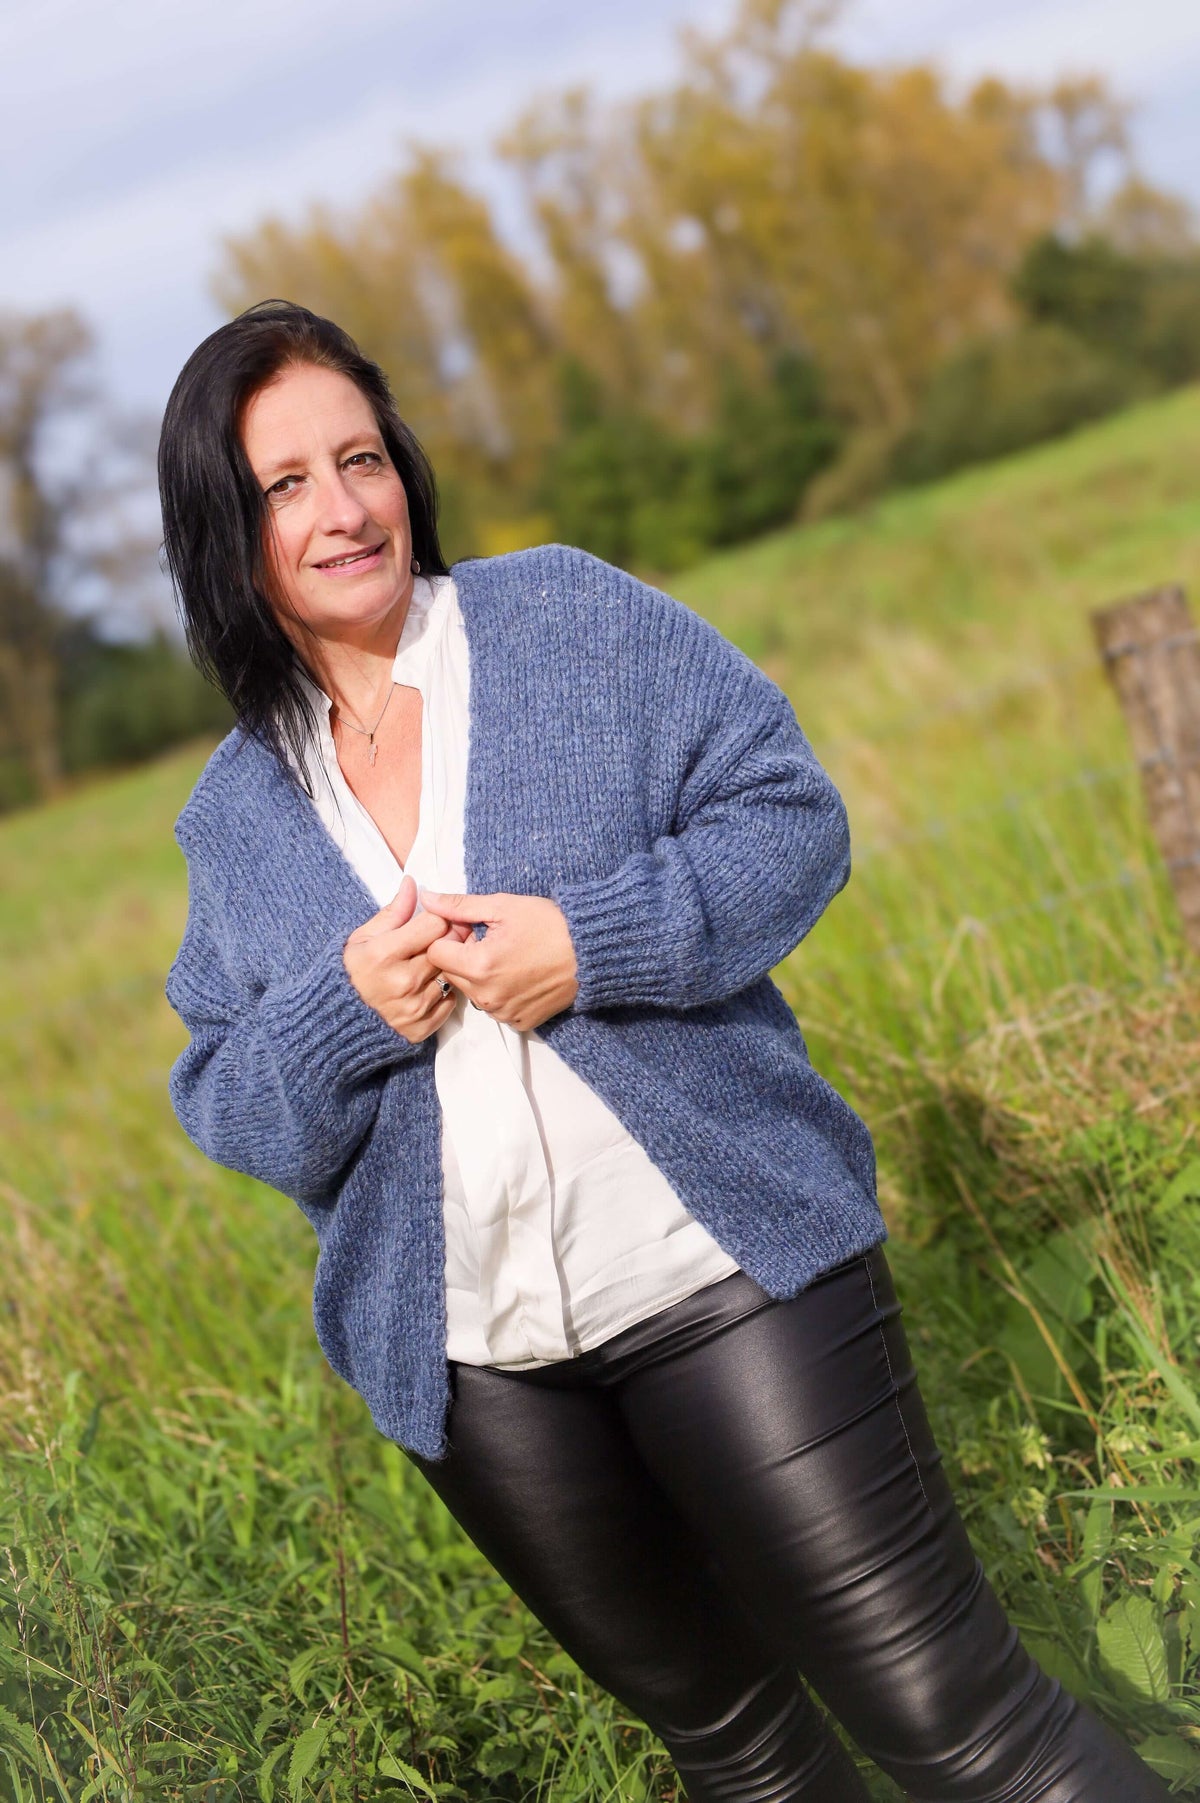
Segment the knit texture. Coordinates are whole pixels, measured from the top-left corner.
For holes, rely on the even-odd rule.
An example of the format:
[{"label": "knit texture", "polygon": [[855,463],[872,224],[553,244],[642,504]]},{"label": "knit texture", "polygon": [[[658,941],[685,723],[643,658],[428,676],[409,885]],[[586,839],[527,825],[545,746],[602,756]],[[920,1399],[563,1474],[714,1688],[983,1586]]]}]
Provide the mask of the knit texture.
[{"label": "knit texture", "polygon": [[[796,1019],[768,974],[803,938],[850,875],[846,811],[777,685],[685,605],[582,551],[554,545],[453,566],[470,655],[470,730],[465,821],[466,872],[471,892],[551,896],[565,913],[577,957],[579,988],[574,1004],[537,1030],[638,1139],[695,1217],[769,1294],[783,1298],[887,1237],[876,1199],[874,1150],[866,1126],[812,1066]],[[362,1395],[380,1432],[429,1459],[444,1456],[448,1399],[440,1113],[434,1080],[435,1039],[413,1047],[358,996],[341,959],[346,938],[377,906],[304,795],[262,743],[236,727],[214,751],[175,825],[189,874],[189,917],[165,990],[191,1037],[168,1078],[173,1106],[188,1137],[213,1160],[266,1181],[298,1202],[319,1240],[312,1309],[319,1342],[333,1369]]]}]

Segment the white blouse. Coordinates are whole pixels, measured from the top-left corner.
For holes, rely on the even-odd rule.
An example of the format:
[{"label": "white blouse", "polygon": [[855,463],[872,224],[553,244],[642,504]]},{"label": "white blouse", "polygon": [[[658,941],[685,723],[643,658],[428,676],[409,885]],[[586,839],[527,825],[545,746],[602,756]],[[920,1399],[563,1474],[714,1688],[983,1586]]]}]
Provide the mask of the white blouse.
[{"label": "white blouse", "polygon": [[[526,1370],[575,1355],[740,1268],[685,1208],[658,1168],[591,1088],[534,1032],[521,1033],[489,1017],[462,997],[437,1035],[433,1073],[442,1113],[443,1199],[446,1243],[447,1357],[461,1362]],[[463,894],[465,785],[469,726],[469,647],[452,576],[417,577],[392,668],[394,682],[416,688],[422,696],[422,768],[417,832],[403,869],[341,771],[329,722],[330,697],[301,674],[316,707],[320,744],[308,748],[306,765],[318,815],[380,906],[393,898],[405,873],[429,890]]]}]

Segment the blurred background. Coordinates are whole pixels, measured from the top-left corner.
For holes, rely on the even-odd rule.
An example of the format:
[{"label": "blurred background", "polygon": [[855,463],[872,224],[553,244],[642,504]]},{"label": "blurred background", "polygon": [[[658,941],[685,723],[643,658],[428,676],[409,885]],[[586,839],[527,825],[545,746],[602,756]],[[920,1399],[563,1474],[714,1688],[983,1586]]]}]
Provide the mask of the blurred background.
[{"label": "blurred background", "polygon": [[[637,572],[701,610],[780,682],[851,811],[854,878],[778,975],[820,1068],[872,1127],[900,1287],[935,1428],[981,1557],[1038,1657],[1134,1741],[1181,1795],[1200,1795],[1200,1554],[1197,1550],[1200,990],[1183,867],[1200,864],[1200,778],[1170,854],[1139,767],[1200,754],[1200,674],[1178,664],[1171,747],[1138,738],[1153,710],[1097,643],[1096,610],[1200,575],[1200,18],[1184,0],[857,0],[612,0],[605,7],[362,0],[350,15],[313,0],[182,6],[48,0],[0,20],[0,1155],[0,1797],[662,1799],[678,1795],[656,1745],[547,1641],[321,1361],[309,1322],[312,1236],[290,1203],[202,1159],[171,1116],[165,1074],[186,1038],[161,992],[186,916],[186,876],[171,824],[231,716],[189,663],[160,559],[154,460],[162,404],[202,336],[248,303],[282,294],[336,318],[382,363],[437,472],[451,560],[562,539]],[[1177,616],[1168,651],[1199,659],[1189,616]],[[1131,666],[1169,688],[1166,649]]]}]

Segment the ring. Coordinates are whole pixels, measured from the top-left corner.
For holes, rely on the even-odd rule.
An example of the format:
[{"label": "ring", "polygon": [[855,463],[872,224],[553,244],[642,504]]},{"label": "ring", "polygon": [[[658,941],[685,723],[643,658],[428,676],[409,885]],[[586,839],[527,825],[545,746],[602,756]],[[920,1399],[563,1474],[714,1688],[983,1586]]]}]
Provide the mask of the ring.
[{"label": "ring", "polygon": [[439,975],[438,979],[438,983],[443,999],[447,998],[454,993],[453,985],[443,976]]}]

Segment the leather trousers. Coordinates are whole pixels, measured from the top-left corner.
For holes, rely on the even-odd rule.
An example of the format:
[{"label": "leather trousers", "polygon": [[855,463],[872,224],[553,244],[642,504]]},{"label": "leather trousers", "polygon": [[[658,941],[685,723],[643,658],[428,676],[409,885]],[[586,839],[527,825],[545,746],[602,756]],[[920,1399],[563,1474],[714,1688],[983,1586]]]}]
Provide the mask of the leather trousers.
[{"label": "leather trousers", "polygon": [[648,1724],[669,1750],[691,1803],[865,1803],[868,1793],[812,1694],[915,1803],[1159,1803],[1169,1792],[1128,1747],[1036,1665],[1020,1644],[973,1552],[947,1482],[918,1391],[887,1261],[880,1248],[827,1274],[793,1299],[776,1301],[740,1271],[573,1358],[524,1373],[453,1363],[448,1457],[435,1463],[410,1455],[474,1542],[580,1666]]}]

